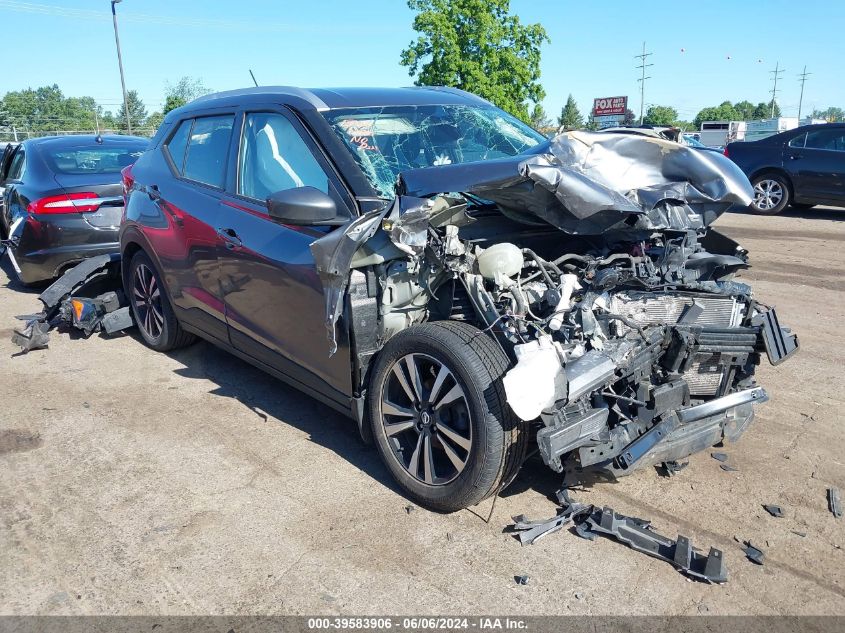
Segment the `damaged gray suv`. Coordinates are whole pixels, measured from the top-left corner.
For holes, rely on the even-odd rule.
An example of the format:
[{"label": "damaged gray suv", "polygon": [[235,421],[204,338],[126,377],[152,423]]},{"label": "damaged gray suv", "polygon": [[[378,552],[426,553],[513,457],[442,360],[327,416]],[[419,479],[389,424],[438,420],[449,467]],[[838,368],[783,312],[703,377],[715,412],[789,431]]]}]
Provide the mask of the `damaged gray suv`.
[{"label": "damaged gray suv", "polygon": [[617,134],[564,133],[549,141],[516,119],[473,95],[445,88],[337,89],[256,88],[207,96],[168,114],[147,152],[122,174],[127,199],[121,233],[123,286],[144,340],[163,352],[202,336],[356,419],[362,437],[375,443],[388,469],[411,498],[433,510],[452,511],[478,503],[513,481],[533,441],[546,464],[572,483],[600,474],[620,476],[645,465],[676,460],[742,434],[753,418],[753,405],[768,398],[753,376],[762,355],[777,364],[797,350],[797,340],[734,274],[747,266],[746,251],[708,226],[732,205],[748,206],[754,194],[746,177],[725,157],[664,140]]}]

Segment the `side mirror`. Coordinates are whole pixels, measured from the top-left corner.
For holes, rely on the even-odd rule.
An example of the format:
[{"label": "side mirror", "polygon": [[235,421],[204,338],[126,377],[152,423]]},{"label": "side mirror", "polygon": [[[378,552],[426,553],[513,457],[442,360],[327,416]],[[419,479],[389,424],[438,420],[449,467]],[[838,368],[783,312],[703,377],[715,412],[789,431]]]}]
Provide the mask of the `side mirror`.
[{"label": "side mirror", "polygon": [[267,206],[270,217],[282,223],[297,226],[338,226],[346,223],[350,219],[338,215],[337,205],[331,197],[317,189],[309,186],[304,186],[275,192],[267,198]]}]

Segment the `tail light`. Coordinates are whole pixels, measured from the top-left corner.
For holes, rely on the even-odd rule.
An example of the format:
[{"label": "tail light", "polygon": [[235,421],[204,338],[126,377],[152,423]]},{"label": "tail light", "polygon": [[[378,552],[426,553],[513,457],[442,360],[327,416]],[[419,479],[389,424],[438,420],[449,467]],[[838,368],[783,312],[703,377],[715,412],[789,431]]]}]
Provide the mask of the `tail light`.
[{"label": "tail light", "polygon": [[727,145],[726,145],[723,151],[723,155],[726,157],[729,157],[729,153]]},{"label": "tail light", "polygon": [[123,189],[124,205],[128,202],[128,197],[129,193],[132,189],[134,184],[134,178],[132,174],[132,169],[133,165],[129,165],[124,168],[121,171]]},{"label": "tail light", "polygon": [[[98,194],[91,192],[76,192],[59,195],[46,197],[30,202],[27,207],[28,213],[41,215],[46,214],[60,214],[90,212],[96,211],[100,206]],[[95,200],[98,202],[85,202]]]}]

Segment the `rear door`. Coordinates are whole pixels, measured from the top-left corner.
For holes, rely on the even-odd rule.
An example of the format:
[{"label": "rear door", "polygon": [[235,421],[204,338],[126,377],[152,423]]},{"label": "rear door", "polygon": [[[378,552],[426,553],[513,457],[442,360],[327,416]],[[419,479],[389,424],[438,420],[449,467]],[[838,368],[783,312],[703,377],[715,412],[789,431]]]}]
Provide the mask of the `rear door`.
[{"label": "rear door", "polygon": [[8,159],[5,167],[5,171],[3,175],[3,212],[6,219],[4,224],[8,227],[14,224],[16,219],[24,216],[26,212],[25,205],[21,200],[18,190],[26,171],[26,151],[24,145],[19,145]]},{"label": "rear door", "polygon": [[796,196],[799,200],[810,200],[815,202],[841,205],[845,204],[845,128],[833,127],[811,130],[790,140],[784,151],[784,166],[791,174]]},{"label": "rear door", "polygon": [[182,320],[223,342],[228,340],[219,272],[219,257],[222,241],[218,234],[220,205],[223,198],[234,120],[233,112],[194,117],[181,121],[164,145],[161,157],[167,164],[160,170],[153,168],[161,177],[153,177],[144,186],[144,192],[157,210],[147,218],[140,214],[137,221],[145,225],[144,233],[157,257],[166,279],[172,302]]},{"label": "rear door", "polygon": [[309,246],[330,231],[329,227],[286,226],[269,218],[265,201],[272,192],[310,185],[333,197],[340,209],[352,214],[352,200],[306,130],[292,113],[284,110],[246,112],[243,116],[234,177],[230,182],[231,195],[225,200],[220,222],[226,244],[221,256],[221,281],[231,342],[234,347],[296,380],[301,386],[341,402],[351,395],[351,373],[348,347],[342,345],[331,357],[325,326],[325,297]]}]

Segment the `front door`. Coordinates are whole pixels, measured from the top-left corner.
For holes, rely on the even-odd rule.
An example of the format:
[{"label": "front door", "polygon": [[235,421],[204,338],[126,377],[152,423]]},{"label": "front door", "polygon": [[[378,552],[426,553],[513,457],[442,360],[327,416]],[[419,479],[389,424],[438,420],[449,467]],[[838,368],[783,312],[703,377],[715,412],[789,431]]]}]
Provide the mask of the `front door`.
[{"label": "front door", "polygon": [[334,197],[339,208],[349,210],[349,206],[327,164],[315,158],[310,139],[297,120],[283,112],[252,112],[244,115],[233,195],[224,201],[220,222],[227,248],[222,250],[220,275],[230,339],[233,346],[294,379],[307,389],[319,392],[337,401],[347,401],[352,389],[349,349],[342,345],[332,357],[325,327],[325,297],[310,249],[311,243],[326,234],[328,227],[287,226],[269,218],[265,201],[272,192],[304,186],[314,187]]}]

